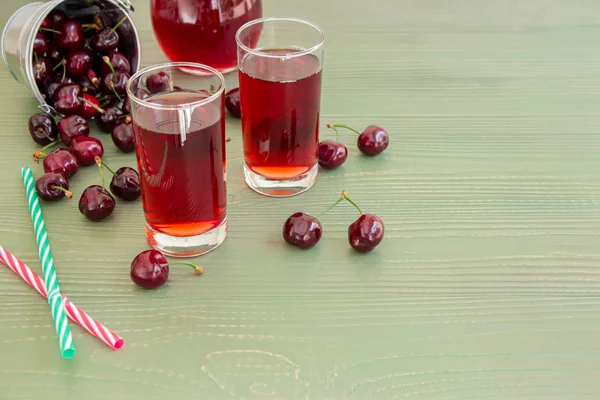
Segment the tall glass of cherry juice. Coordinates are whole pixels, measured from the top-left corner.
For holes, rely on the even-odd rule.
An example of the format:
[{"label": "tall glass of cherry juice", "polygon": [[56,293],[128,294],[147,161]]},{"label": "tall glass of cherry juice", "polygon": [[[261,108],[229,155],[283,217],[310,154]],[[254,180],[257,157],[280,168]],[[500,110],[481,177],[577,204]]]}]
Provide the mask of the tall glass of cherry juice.
[{"label": "tall glass of cherry juice", "polygon": [[245,181],[250,188],[262,194],[277,197],[293,196],[309,189],[316,181],[318,172],[317,155],[321,90],[321,76],[323,64],[324,33],[321,28],[307,21],[289,18],[265,18],[248,22],[237,31],[236,38],[238,49],[238,64],[243,140],[245,161],[244,166]]},{"label": "tall glass of cherry juice", "polygon": [[[127,92],[130,103],[136,144],[136,154],[141,181],[142,196],[147,238],[151,246],[169,255],[184,257],[200,255],[214,249],[225,240],[227,228],[226,217],[226,160],[224,102],[224,79],[221,73],[211,67],[194,63],[167,63],[146,68],[136,73],[128,82]],[[187,75],[183,70],[194,72]]]}]

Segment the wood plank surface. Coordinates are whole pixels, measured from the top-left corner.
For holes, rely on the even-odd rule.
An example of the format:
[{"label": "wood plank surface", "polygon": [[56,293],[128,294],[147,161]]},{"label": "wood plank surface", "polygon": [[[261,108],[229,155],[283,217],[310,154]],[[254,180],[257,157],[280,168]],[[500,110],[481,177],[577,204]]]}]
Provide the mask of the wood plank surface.
[{"label": "wood plank surface", "polygon": [[[229,238],[219,250],[194,260],[206,267],[206,275],[194,278],[186,268],[172,268],[169,284],[152,293],[137,289],[129,279],[129,262],[146,247],[141,203],[119,204],[112,218],[98,224],[87,222],[78,211],[76,200],[43,205],[62,290],[80,307],[126,338],[125,348],[115,353],[72,324],[78,353],[73,360],[61,360],[47,304],[6,268],[0,267],[0,399],[403,399],[597,399],[600,395],[600,91],[600,5],[595,0],[370,0],[264,0],[266,16],[291,16],[310,19],[325,28],[326,42],[322,105],[322,137],[328,136],[326,123],[345,123],[361,128],[373,123],[385,127],[392,137],[388,150],[378,158],[361,157],[350,134],[343,136],[351,154],[342,169],[322,172],[314,189],[292,199],[269,199],[253,193],[243,184],[240,122],[228,118]],[[0,243],[41,274],[19,171],[25,164],[42,173],[29,157],[36,148],[27,132],[27,119],[35,110],[35,99],[3,69],[0,73]],[[386,224],[386,238],[374,252],[360,256],[349,249],[345,232],[357,213],[348,205],[323,216],[324,237],[316,248],[303,252],[282,243],[281,224],[295,210],[317,214],[336,199],[343,188],[367,211],[380,215]],[[143,40],[143,65],[166,61],[151,32],[148,0],[135,0],[135,20]],[[112,166],[135,165],[134,155],[119,154],[105,134],[92,132],[106,143],[106,161]],[[94,168],[84,168],[71,182],[76,195],[99,178]],[[2,23],[27,0],[4,0],[0,15]],[[227,77],[233,88],[236,76]]]}]

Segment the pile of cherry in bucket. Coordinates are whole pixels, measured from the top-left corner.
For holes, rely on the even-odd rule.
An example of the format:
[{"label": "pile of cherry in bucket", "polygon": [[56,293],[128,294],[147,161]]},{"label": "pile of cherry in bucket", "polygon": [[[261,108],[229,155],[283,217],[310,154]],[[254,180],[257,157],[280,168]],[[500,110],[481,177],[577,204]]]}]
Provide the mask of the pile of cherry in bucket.
[{"label": "pile of cherry in bucket", "polygon": [[[54,116],[43,113],[36,113],[29,118],[29,131],[34,141],[45,147],[33,153],[36,163],[42,158],[45,174],[36,180],[36,191],[43,200],[53,201],[72,196],[69,190],[69,179],[76,174],[80,166],[97,164],[102,172],[103,166],[113,174],[109,192],[103,185],[93,185],[86,188],[79,199],[79,209],[84,216],[93,221],[99,221],[110,215],[115,207],[115,200],[112,194],[123,200],[132,201],[141,196],[139,176],[135,169],[126,167],[113,171],[101,161],[104,151],[103,142],[89,135],[89,120],[95,119],[100,130],[111,134],[113,143],[123,152],[133,152],[135,147],[129,104],[126,97],[126,85],[132,71],[130,61],[119,49],[120,39],[117,29],[125,20],[126,16],[112,27],[105,25],[100,15],[89,18],[87,23],[71,18],[62,10],[53,10],[43,21],[36,35],[33,48],[33,59],[34,76],[39,89],[47,104],[53,107],[61,117],[57,120]],[[59,144],[66,146],[50,150]]]}]

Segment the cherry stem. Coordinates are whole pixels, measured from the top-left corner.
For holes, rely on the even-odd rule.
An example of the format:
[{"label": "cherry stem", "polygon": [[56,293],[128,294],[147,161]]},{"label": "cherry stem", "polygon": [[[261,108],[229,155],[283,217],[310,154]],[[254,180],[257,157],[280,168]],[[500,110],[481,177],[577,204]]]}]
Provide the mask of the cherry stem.
[{"label": "cherry stem", "polygon": [[94,159],[99,168],[101,176],[101,181],[103,189],[105,186],[105,180],[103,168],[103,163],[100,157],[99,156],[95,156]]},{"label": "cherry stem", "polygon": [[104,167],[110,172],[114,175],[116,175],[116,174],[107,164],[102,161],[101,162],[102,166]]},{"label": "cherry stem", "polygon": [[109,67],[114,77],[115,73],[116,74],[113,66],[108,56],[103,56],[102,59]]},{"label": "cherry stem", "polygon": [[116,96],[119,101],[122,101],[122,99],[116,90],[114,86],[114,84],[112,80],[110,82],[109,80],[109,85],[112,90]]},{"label": "cherry stem", "polygon": [[337,201],[318,216],[319,218],[328,212],[340,203],[345,200],[349,202],[357,208],[361,215],[363,214],[362,210],[360,209],[358,205],[351,200],[348,196],[348,191],[344,190],[341,195],[341,196]]},{"label": "cherry stem", "polygon": [[203,268],[192,263],[186,262],[180,261],[182,262],[175,262],[166,264],[162,264],[159,266],[164,267],[176,265],[186,265],[191,267],[194,268],[196,276],[204,273],[204,269]]},{"label": "cherry stem", "polygon": [[79,99],[92,107],[101,114],[105,114],[105,110],[101,108],[92,102],[88,100],[83,97],[79,97]]},{"label": "cherry stem", "polygon": [[115,25],[109,33],[112,34],[116,31],[116,30],[127,18],[127,16],[125,16]]},{"label": "cherry stem", "polygon": [[350,203],[359,211],[360,215],[363,215],[363,213],[359,206],[353,201],[349,198],[347,193],[345,190],[343,193],[344,198]]},{"label": "cherry stem", "polygon": [[335,131],[336,135],[336,142],[339,142],[339,132],[336,127],[335,127],[332,125],[327,125],[327,126]]},{"label": "cherry stem", "polygon": [[93,29],[97,31],[99,31],[102,29],[98,24],[94,23],[90,24],[85,24],[81,26],[84,28],[84,32],[88,32],[88,31]]},{"label": "cherry stem", "polygon": [[337,132],[336,128],[344,128],[354,132],[359,135],[362,133],[350,127],[345,125],[335,124],[328,124],[327,127],[333,129]]},{"label": "cherry stem", "polygon": [[48,28],[40,28],[41,31],[44,31],[53,33],[58,34],[62,34],[62,32],[60,31]]},{"label": "cherry stem", "polygon": [[104,24],[102,19],[99,14],[96,14],[94,17],[94,23],[101,29],[105,28],[104,27]]},{"label": "cherry stem", "polygon": [[53,141],[41,149],[34,152],[33,155],[34,162],[38,163],[39,162],[39,158],[47,157],[46,150],[54,146],[60,142],[61,140],[59,139],[54,141]]},{"label": "cherry stem", "polygon": [[42,133],[50,142],[54,142],[55,139],[50,136],[46,132],[43,128],[40,127],[36,130]]},{"label": "cherry stem", "polygon": [[41,149],[41,152],[45,153],[47,149],[51,148],[58,144],[60,141],[60,139],[57,140],[52,142],[45,146]]},{"label": "cherry stem", "polygon": [[60,186],[51,186],[52,189],[59,190],[64,192],[66,197],[70,199],[72,198],[73,194],[68,190]]},{"label": "cherry stem", "polygon": [[63,72],[61,82],[63,82],[66,76],[66,65],[67,63],[65,59],[64,58],[61,62],[61,63],[63,66]]},{"label": "cherry stem", "polygon": [[63,62],[66,61],[64,57],[57,65],[52,68],[53,72],[54,71],[57,69],[62,65],[64,65]]},{"label": "cherry stem", "polygon": [[99,81],[99,80],[92,68],[87,71],[87,75],[90,80],[94,85],[98,85]]},{"label": "cherry stem", "polygon": [[39,59],[37,55],[37,53],[33,53],[34,55],[34,56],[36,63],[36,69],[39,64]]},{"label": "cherry stem", "polygon": [[336,206],[345,199],[344,195],[342,193],[342,196],[332,205],[320,214],[317,216],[320,217],[324,215]]}]

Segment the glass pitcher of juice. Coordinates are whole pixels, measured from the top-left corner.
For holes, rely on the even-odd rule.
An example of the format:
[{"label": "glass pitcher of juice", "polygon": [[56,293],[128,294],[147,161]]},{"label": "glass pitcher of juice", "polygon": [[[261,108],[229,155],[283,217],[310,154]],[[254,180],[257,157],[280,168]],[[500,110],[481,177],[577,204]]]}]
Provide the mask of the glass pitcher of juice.
[{"label": "glass pitcher of juice", "polygon": [[237,53],[235,35],[238,29],[247,22],[262,17],[262,0],[151,0],[151,19],[155,35],[163,51],[172,62],[194,62],[208,65],[223,72],[227,72],[235,69],[237,64]]}]

